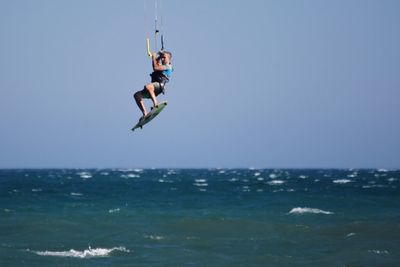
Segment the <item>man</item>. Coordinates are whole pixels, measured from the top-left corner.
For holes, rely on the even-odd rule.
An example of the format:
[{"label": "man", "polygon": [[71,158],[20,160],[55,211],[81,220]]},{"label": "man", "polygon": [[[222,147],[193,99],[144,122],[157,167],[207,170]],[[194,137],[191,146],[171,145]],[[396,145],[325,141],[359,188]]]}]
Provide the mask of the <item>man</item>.
[{"label": "man", "polygon": [[145,85],[144,89],[135,93],[134,98],[140,110],[142,111],[143,115],[142,120],[147,114],[147,112],[143,100],[143,98],[151,99],[155,108],[158,104],[156,97],[161,93],[164,93],[165,85],[169,80],[173,71],[171,61],[172,53],[165,51],[160,51],[162,52],[152,54],[152,61],[153,73],[150,74],[151,78],[151,83]]}]

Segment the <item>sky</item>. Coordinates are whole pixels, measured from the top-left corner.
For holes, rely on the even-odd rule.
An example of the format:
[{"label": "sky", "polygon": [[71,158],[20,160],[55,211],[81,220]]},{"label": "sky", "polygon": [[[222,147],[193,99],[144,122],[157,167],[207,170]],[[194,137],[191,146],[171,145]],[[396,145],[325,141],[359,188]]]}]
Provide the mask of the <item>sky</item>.
[{"label": "sky", "polygon": [[146,53],[146,36],[151,36],[151,48],[155,48],[153,34],[155,0],[16,0],[0,0],[0,168],[336,168],[400,168],[400,0],[340,0],[332,1],[310,0],[219,0],[186,1],[176,0],[158,0],[158,21],[162,20],[165,48],[173,53],[172,61],[175,71],[164,95],[159,96],[159,101],[168,101],[168,105],[160,115],[141,130],[129,131],[141,115],[133,100],[133,94],[150,80],[151,62]]}]

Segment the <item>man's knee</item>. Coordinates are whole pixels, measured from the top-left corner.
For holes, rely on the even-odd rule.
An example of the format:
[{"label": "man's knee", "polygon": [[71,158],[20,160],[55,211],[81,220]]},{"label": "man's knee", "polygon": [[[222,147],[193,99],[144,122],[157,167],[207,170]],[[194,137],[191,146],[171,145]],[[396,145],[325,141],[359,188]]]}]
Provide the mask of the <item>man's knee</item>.
[{"label": "man's knee", "polygon": [[142,98],[141,92],[139,91],[134,94],[134,99],[138,101],[140,101]]},{"label": "man's knee", "polygon": [[147,84],[145,87],[145,89],[149,92],[155,91],[154,90],[154,85],[152,84]]}]

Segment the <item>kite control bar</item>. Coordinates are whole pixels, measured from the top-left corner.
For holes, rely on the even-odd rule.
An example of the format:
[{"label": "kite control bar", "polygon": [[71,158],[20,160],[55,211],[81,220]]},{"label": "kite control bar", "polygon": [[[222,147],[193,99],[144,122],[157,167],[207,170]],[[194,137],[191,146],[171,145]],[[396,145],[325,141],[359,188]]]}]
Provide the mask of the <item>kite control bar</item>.
[{"label": "kite control bar", "polygon": [[146,39],[147,49],[147,54],[150,58],[152,55],[152,54],[150,50],[150,43],[149,38]]},{"label": "kite control bar", "polygon": [[[150,47],[150,42],[149,38],[146,38],[147,52],[147,54],[150,58],[152,55]],[[161,52],[164,51],[164,42],[163,35],[161,35],[161,50],[160,50]]]}]

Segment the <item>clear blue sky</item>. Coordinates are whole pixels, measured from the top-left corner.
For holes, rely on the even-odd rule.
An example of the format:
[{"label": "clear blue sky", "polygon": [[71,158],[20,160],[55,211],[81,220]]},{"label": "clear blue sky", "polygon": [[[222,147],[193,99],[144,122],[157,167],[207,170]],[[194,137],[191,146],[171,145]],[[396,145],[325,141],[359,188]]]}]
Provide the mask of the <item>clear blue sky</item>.
[{"label": "clear blue sky", "polygon": [[168,100],[169,104],[162,114],[142,130],[132,133],[130,129],[141,115],[133,101],[132,94],[150,80],[151,63],[146,54],[145,35],[153,25],[146,25],[145,13],[152,19],[154,1],[147,1],[147,12],[143,0],[106,0],[30,0],[22,1],[0,0],[0,168],[47,167],[244,167],[268,168],[273,167],[305,168],[309,167],[374,168],[400,168],[400,0],[338,0],[334,1],[306,0],[192,1],[162,0],[163,21],[166,49],[173,51],[174,76],[161,100]]}]

